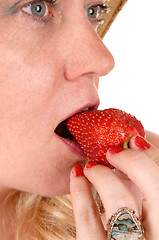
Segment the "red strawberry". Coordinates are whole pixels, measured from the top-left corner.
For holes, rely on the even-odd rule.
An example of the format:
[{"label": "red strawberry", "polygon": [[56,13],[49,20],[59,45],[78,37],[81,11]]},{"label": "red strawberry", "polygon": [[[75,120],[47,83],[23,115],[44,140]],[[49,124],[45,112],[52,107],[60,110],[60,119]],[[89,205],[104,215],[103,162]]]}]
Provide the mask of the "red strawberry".
[{"label": "red strawberry", "polygon": [[107,163],[106,156],[106,152],[110,147],[115,146],[119,146],[128,147],[128,143],[131,137],[135,135],[139,135],[143,137],[145,136],[144,129],[140,121],[138,121],[135,117],[130,115],[123,111],[117,109],[109,108],[111,109],[99,110],[95,110],[85,111],[75,114],[74,116],[67,120],[66,124],[69,131],[76,139],[87,156],[89,160],[94,160],[98,161],[102,163]]}]

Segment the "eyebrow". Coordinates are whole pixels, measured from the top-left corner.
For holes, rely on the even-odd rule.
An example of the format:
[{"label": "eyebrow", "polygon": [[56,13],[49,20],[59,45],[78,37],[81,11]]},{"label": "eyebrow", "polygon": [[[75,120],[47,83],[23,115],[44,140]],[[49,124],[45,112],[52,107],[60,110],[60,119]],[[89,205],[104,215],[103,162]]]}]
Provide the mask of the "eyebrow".
[{"label": "eyebrow", "polygon": [[15,8],[21,1],[20,1],[16,2],[17,3],[10,5],[12,6],[8,6],[8,8],[6,10],[6,14],[11,15],[11,14],[15,14],[16,13]]},{"label": "eyebrow", "polygon": [[20,0],[14,4],[10,5],[11,6],[6,6],[4,13],[4,15],[11,15],[16,13],[16,9],[15,11],[16,6],[23,4],[26,2],[27,4],[28,0]]}]

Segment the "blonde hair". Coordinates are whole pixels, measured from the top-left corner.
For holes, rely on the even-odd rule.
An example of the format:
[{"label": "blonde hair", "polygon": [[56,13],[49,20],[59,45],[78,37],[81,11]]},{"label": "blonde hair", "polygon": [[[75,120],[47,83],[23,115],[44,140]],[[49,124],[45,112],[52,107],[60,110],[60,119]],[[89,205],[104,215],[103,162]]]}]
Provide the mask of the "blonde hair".
[{"label": "blonde hair", "polygon": [[63,239],[67,240],[71,240],[75,239],[75,222],[74,220],[71,199],[70,195],[55,197],[43,197],[35,194],[22,192],[16,190],[11,192],[6,199],[6,203],[14,210],[16,226],[15,225],[16,231],[16,235],[15,240],[22,240],[29,233],[33,240],[59,240]]}]

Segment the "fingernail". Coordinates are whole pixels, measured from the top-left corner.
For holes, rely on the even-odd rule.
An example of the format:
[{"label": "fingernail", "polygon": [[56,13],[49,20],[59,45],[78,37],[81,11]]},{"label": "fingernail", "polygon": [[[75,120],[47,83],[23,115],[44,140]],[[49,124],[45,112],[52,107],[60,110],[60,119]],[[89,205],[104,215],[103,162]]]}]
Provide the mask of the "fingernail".
[{"label": "fingernail", "polygon": [[94,166],[100,164],[98,162],[94,161],[89,161],[85,166],[86,169],[88,169]]},{"label": "fingernail", "polygon": [[136,136],[135,140],[135,144],[139,149],[144,150],[145,150],[151,147],[151,145],[143,138],[139,136]]},{"label": "fingernail", "polygon": [[119,146],[115,146],[108,149],[108,150],[111,155],[114,155],[123,151],[124,149],[124,148]]},{"label": "fingernail", "polygon": [[84,175],[83,170],[83,166],[82,168],[81,164],[77,164],[73,167],[72,172],[75,177],[85,176]]}]

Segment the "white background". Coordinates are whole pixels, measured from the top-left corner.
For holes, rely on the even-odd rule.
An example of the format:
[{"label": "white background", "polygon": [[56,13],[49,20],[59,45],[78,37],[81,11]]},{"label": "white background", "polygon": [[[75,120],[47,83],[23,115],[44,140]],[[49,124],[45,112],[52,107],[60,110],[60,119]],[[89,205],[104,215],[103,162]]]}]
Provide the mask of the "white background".
[{"label": "white background", "polygon": [[115,59],[116,64],[114,70],[106,76],[101,78],[100,83],[99,92],[101,99],[100,109],[113,107],[121,109],[136,116],[143,124],[145,128],[159,134],[159,0],[129,0],[126,4],[115,20],[104,39],[105,44],[111,52]]}]

